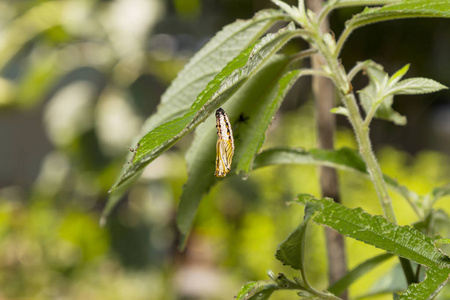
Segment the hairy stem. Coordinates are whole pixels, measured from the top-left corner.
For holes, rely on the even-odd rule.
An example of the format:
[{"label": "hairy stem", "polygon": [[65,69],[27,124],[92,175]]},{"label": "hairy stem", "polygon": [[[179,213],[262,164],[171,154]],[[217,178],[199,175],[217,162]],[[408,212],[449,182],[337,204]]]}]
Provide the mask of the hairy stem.
[{"label": "hairy stem", "polygon": [[373,152],[369,136],[369,128],[364,126],[354,95],[352,93],[344,96],[343,101],[349,112],[349,119],[355,132],[358,141],[360,154],[361,154],[365,162],[379,199],[385,216],[388,221],[395,224],[397,223],[393,208],[391,199],[387,191],[387,189],[381,170]]},{"label": "hairy stem", "polygon": [[[338,60],[338,56],[343,43],[351,32],[351,28],[347,27],[342,34],[334,50],[326,43],[317,23],[312,25],[309,29],[312,33],[314,42],[329,68],[330,75],[332,76],[345,105],[348,111],[348,118],[354,130],[359,146],[360,153],[366,163],[366,167],[373,183],[378,197],[384,213],[385,218],[392,223],[397,224],[395,214],[393,210],[391,198],[388,193],[381,169],[377,161],[373,151],[369,135],[369,127],[365,126],[354,95],[352,91],[352,87],[347,75],[343,67]],[[401,264],[409,285],[414,279],[414,274],[410,262],[404,258],[400,258]]]}]

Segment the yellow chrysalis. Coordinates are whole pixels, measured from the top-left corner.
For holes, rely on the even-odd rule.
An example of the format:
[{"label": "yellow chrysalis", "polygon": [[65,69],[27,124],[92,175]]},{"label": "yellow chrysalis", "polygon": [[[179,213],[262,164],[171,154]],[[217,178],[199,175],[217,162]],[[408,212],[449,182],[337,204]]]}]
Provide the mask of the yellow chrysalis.
[{"label": "yellow chrysalis", "polygon": [[230,122],[228,117],[223,109],[219,108],[216,112],[216,125],[218,138],[216,146],[216,165],[215,176],[220,177],[225,177],[230,170],[232,159],[234,152],[234,142],[233,135]]}]

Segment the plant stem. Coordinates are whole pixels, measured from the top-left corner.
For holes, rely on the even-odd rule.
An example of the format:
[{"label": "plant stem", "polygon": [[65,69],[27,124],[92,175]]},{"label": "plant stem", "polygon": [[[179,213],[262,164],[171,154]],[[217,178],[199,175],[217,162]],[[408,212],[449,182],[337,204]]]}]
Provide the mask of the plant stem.
[{"label": "plant stem", "polygon": [[352,93],[347,95],[342,99],[349,112],[349,120],[355,132],[358,141],[360,154],[361,154],[366,164],[367,170],[371,178],[375,188],[386,219],[392,223],[396,224],[397,222],[393,209],[391,200],[386,187],[381,170],[373,152],[369,136],[369,128],[364,126],[354,95]]},{"label": "plant stem", "polygon": [[315,38],[319,52],[323,55],[330,69],[335,82],[342,97],[344,104],[348,110],[349,113],[348,118],[354,130],[359,146],[360,153],[365,161],[368,172],[374,185],[386,219],[392,223],[396,224],[396,218],[393,209],[392,204],[381,170],[373,152],[369,134],[369,128],[365,127],[354,95],[351,91],[351,85],[348,79],[347,75],[338,61],[332,54],[330,49],[325,43],[318,29],[315,32],[316,38]]},{"label": "plant stem", "polygon": [[[375,157],[372,147],[369,135],[369,127],[365,126],[349,81],[346,72],[340,64],[337,58],[333,56],[331,49],[326,44],[317,26],[314,31],[316,45],[319,51],[324,57],[328,65],[331,74],[343,100],[342,100],[348,111],[348,118],[354,130],[359,146],[360,153],[366,163],[366,167],[374,185],[376,191],[386,219],[392,223],[397,224],[395,214],[393,210],[391,198],[388,193],[381,169]],[[414,273],[412,270],[411,263],[407,260],[403,258],[399,258],[406,278],[409,284],[414,283]],[[335,51],[334,54],[339,53],[339,51]]]}]

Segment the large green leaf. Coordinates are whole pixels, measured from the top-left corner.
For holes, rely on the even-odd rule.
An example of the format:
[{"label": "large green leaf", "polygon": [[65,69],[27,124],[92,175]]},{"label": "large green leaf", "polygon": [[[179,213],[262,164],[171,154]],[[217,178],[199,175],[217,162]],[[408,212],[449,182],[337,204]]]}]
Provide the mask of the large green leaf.
[{"label": "large green leaf", "polygon": [[177,76],[163,95],[156,114],[152,115],[145,123],[141,132],[146,133],[153,129],[164,122],[179,116],[188,111],[191,105],[199,94],[220,70],[224,68],[226,64],[241,52],[254,43],[262,34],[276,22],[286,17],[279,10],[264,10],[257,13],[252,19],[246,20],[239,20],[231,24],[226,26],[219,32],[198,52],[194,56]]},{"label": "large green leaf", "polygon": [[405,0],[398,3],[387,5],[382,7],[372,8],[367,8],[361,13],[354,16],[347,22],[346,26],[350,28],[355,28],[369,24],[382,21],[407,18],[422,17],[450,17],[450,1],[444,0]]},{"label": "large green leaf", "polygon": [[373,216],[362,210],[361,208],[351,209],[336,203],[329,199],[310,199],[306,202],[303,197],[301,203],[312,203],[320,204],[320,208],[313,220],[318,223],[332,228],[342,234],[361,241],[423,265],[434,268],[450,268],[450,258],[442,253],[434,244],[433,240],[417,230],[408,226],[400,226],[391,223],[381,216]]},{"label": "large green leaf", "polygon": [[[199,95],[188,112],[183,115],[163,124],[146,134],[139,142],[139,147],[132,163],[125,166],[121,176],[113,186],[112,191],[133,177],[158,156],[168,149],[182,137],[192,130],[202,122],[220,106],[228,100],[238,88],[256,73],[262,65],[280,49],[286,42],[295,37],[308,35],[307,31],[295,29],[294,25],[290,24],[288,27],[284,28],[273,34],[269,34],[241,53],[228,64],[207,86]],[[115,204],[110,201],[104,211],[105,216]]]},{"label": "large green leaf", "polygon": [[[223,107],[229,116],[235,137],[236,148],[231,172],[228,176],[237,173],[236,167],[240,162],[242,156],[241,153],[249,150],[241,140],[251,139],[256,136],[255,132],[251,132],[255,124],[259,124],[265,111],[275,102],[283,100],[273,96],[279,89],[278,81],[283,74],[290,61],[286,56],[277,55],[236,92]],[[188,180],[183,189],[177,215],[177,225],[183,235],[188,234],[201,199],[215,183],[220,181],[214,176],[216,144],[217,139],[214,114],[196,128],[194,139],[187,153],[186,158],[188,169]],[[259,134],[264,136],[264,130]],[[254,150],[253,155],[258,151]]]},{"label": "large green leaf", "polygon": [[[307,151],[303,149],[283,147],[285,148],[275,148],[264,150],[256,156],[253,167],[254,169],[272,165],[287,164],[310,164],[322,166],[326,166],[344,170],[357,172],[365,175],[369,178],[364,161],[358,152],[349,148],[344,148],[336,150],[314,149]],[[389,186],[404,197],[409,202],[415,207],[419,197],[415,192],[409,190],[404,186],[400,185],[396,180],[384,174],[384,179]]]},{"label": "large green leaf", "polygon": [[426,277],[424,281],[418,284],[411,284],[406,291],[406,292],[401,295],[399,299],[404,300],[433,299],[446,284],[450,276],[450,267],[443,268],[433,267],[428,269],[426,273]]}]

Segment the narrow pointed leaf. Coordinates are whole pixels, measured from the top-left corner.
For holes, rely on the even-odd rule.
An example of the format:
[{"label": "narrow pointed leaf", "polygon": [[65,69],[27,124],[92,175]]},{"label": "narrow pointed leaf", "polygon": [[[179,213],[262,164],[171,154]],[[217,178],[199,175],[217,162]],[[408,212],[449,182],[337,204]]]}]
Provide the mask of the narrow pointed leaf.
[{"label": "narrow pointed leaf", "polygon": [[377,22],[398,19],[421,17],[439,17],[450,18],[450,1],[442,0],[437,1],[433,0],[404,0],[397,3],[375,8],[366,8],[363,12],[352,17],[347,23],[347,27],[355,28]]},{"label": "narrow pointed leaf", "polygon": [[[262,146],[265,139],[265,133],[268,128],[286,95],[295,82],[303,75],[302,70],[295,70],[286,74],[280,79],[265,86],[261,85],[258,87],[259,93],[254,96],[258,96],[251,101],[247,101],[247,106],[243,112],[244,120],[241,125],[239,136],[237,143],[240,151],[236,151],[236,173],[243,173],[248,174],[251,170],[255,156]],[[271,71],[277,73],[277,78],[280,78],[284,69],[277,70],[275,69]],[[255,105],[255,102],[259,103],[261,105]]]},{"label": "narrow pointed leaf", "polygon": [[381,216],[373,216],[364,211],[360,208],[352,209],[333,202],[329,199],[312,200],[312,202],[322,206],[313,219],[317,223],[328,226],[346,236],[359,240],[376,247],[426,266],[434,268],[450,268],[450,258],[437,249],[433,240],[417,230],[408,226],[399,226],[391,223]]},{"label": "narrow pointed leaf", "polygon": [[399,0],[336,0],[334,1],[328,1],[327,5],[333,6],[333,8],[347,7],[358,6],[379,5],[386,4],[390,4],[401,1]]},{"label": "narrow pointed leaf", "polygon": [[277,10],[264,10],[257,13],[252,19],[244,20],[239,20],[231,24],[226,26],[219,32],[198,52],[191,59],[177,76],[163,95],[156,114],[152,115],[144,124],[142,132],[146,133],[161,124],[188,111],[191,105],[198,95],[222,68],[237,55],[251,45],[267,30],[276,22],[286,18],[283,13]]},{"label": "narrow pointed leaf", "polygon": [[363,299],[380,295],[399,293],[403,292],[407,289],[408,285],[406,278],[400,263],[396,263],[394,267],[380,275],[367,291],[356,299]]},{"label": "narrow pointed leaf", "polygon": [[410,65],[411,64],[408,64],[406,65],[395,73],[393,74],[389,80],[388,84],[390,85],[394,85],[403,78],[403,77],[409,69]]},{"label": "narrow pointed leaf", "polygon": [[445,285],[449,279],[450,275],[450,267],[442,268],[434,267],[430,268],[426,271],[426,277],[424,281],[418,284],[411,284],[406,291],[406,292],[401,295],[399,299],[402,300],[432,299],[433,299]]},{"label": "narrow pointed leaf", "polygon": [[349,115],[349,114],[347,109],[343,107],[337,107],[333,108],[329,111],[335,114],[338,114],[343,115],[348,117]]},{"label": "narrow pointed leaf", "polygon": [[447,87],[433,80],[425,78],[410,78],[399,82],[394,86],[388,90],[388,93],[392,95],[406,95],[423,94],[430,93],[442,90],[447,88]]},{"label": "narrow pointed leaf", "polygon": [[[146,134],[139,142],[140,146],[135,156],[133,163],[125,166],[122,174],[113,187],[112,191],[140,172],[143,168],[178,141],[182,137],[192,130],[202,122],[210,115],[221,105],[229,99],[237,89],[259,70],[259,68],[283,46],[287,42],[294,37],[305,36],[309,33],[303,30],[296,30],[292,23],[288,26],[273,34],[269,34],[241,53],[228,64],[207,86],[199,95],[188,112],[183,115],[163,124]],[[108,203],[109,209],[113,206]],[[104,214],[109,213],[106,210]]]},{"label": "narrow pointed leaf", "polygon": [[[314,149],[307,151],[303,149],[292,148],[288,148],[275,148],[264,150],[256,156],[253,167],[254,169],[272,165],[287,164],[308,164],[331,167],[343,170],[357,172],[367,176],[369,179],[369,174],[367,173],[365,163],[357,151],[349,148],[344,148],[337,150]],[[389,187],[390,187],[403,196],[404,198],[410,202],[416,201],[419,197],[416,193],[399,184],[396,180],[384,174],[384,178]]]},{"label": "narrow pointed leaf", "polygon": [[385,253],[372,258],[365,261],[350,271],[344,276],[328,288],[327,290],[335,295],[339,295],[349,288],[348,287],[363,275],[370,271],[377,266],[393,256],[393,255],[389,253]]}]

